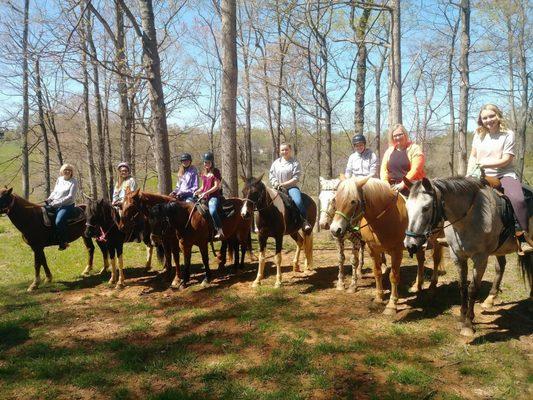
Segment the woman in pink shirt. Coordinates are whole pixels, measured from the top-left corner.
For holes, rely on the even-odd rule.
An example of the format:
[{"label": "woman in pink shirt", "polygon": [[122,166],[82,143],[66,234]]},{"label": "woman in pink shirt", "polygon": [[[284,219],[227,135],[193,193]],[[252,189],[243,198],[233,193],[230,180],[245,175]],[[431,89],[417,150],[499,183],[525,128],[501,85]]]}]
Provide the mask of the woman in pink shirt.
[{"label": "woman in pink shirt", "polygon": [[513,161],[515,156],[514,149],[514,132],[506,128],[502,112],[496,105],[486,104],[481,108],[478,118],[478,127],[474,135],[471,154],[468,165],[468,175],[472,175],[478,167],[484,168],[486,176],[499,178],[505,195],[510,199],[518,224],[516,231],[516,235],[520,242],[522,252],[529,252],[533,251],[528,234],[528,213],[521,184],[514,170]]},{"label": "woman in pink shirt", "polygon": [[223,240],[224,238],[221,221],[217,211],[222,194],[221,185],[222,178],[219,169],[214,166],[214,154],[210,152],[204,154],[203,158],[204,170],[201,175],[202,185],[200,189],[196,190],[194,194],[200,199],[205,199],[208,203],[209,211],[212,217],[214,223],[215,233],[214,240]]}]

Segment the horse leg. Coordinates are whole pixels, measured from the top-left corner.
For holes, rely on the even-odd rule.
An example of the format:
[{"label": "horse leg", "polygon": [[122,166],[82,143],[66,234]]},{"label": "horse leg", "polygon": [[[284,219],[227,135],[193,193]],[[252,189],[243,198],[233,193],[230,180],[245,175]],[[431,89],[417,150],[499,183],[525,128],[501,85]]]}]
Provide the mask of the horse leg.
[{"label": "horse leg", "polygon": [[95,248],[91,238],[90,238],[83,236],[83,240],[85,245],[88,252],[88,260],[87,265],[83,272],[82,271],[82,276],[89,276],[93,268],[94,254]]},{"label": "horse leg", "polygon": [[353,238],[355,239],[353,240],[358,242],[359,249],[358,254],[358,264],[356,272],[356,275],[358,279],[362,279],[363,275],[362,271],[364,264],[364,255],[365,241],[364,243],[361,239]]},{"label": "horse leg", "polygon": [[115,256],[115,252],[113,248],[110,248],[109,250],[111,265],[111,276],[109,281],[109,285],[116,284],[118,280],[116,264]]},{"label": "horse leg", "polygon": [[468,297],[467,275],[468,271],[468,263],[467,259],[456,258],[451,251],[450,254],[454,258],[454,262],[456,266],[459,279],[459,287],[461,299],[461,307],[460,311],[459,324],[460,328],[462,328],[466,317]]},{"label": "horse leg", "polygon": [[27,291],[30,292],[35,290],[38,289],[41,280],[40,277],[40,268],[42,261],[43,256],[44,258],[44,252],[43,248],[35,248],[37,249],[33,249],[34,253],[34,264],[35,276],[34,280],[30,286],[28,287]]},{"label": "horse leg", "polygon": [[432,254],[433,264],[433,268],[431,280],[429,288],[430,294],[434,292],[437,286],[438,282],[439,270],[442,259],[443,246],[441,245],[435,240],[434,246]]},{"label": "horse leg", "polygon": [[304,240],[301,235],[297,232],[290,235],[295,241],[297,245],[292,263],[293,268],[293,272],[301,272],[299,264],[299,260],[301,251],[304,244]]},{"label": "horse leg", "polygon": [[123,268],[123,244],[119,243],[116,250],[117,252],[118,263],[119,273],[118,281],[116,285],[116,289],[121,289],[125,287],[125,278]]},{"label": "horse leg", "polygon": [[473,336],[475,332],[473,324],[474,316],[474,307],[476,299],[477,294],[480,288],[483,276],[486,269],[487,261],[488,257],[484,255],[477,255],[472,258],[474,264],[473,277],[468,288],[468,309],[465,321],[461,330],[461,335],[466,336]]},{"label": "horse leg", "polygon": [[382,281],[381,258],[381,254],[371,249],[370,250],[370,254],[373,260],[373,272],[376,285],[374,302],[378,303],[383,303],[383,286]]},{"label": "horse leg", "polygon": [[153,252],[153,246],[150,244],[146,244],[146,257],[145,268],[146,272],[149,272],[151,269],[152,258]]},{"label": "horse leg", "polygon": [[410,293],[418,293],[422,290],[424,282],[425,257],[425,253],[423,247],[417,251],[416,255],[417,261],[417,275],[416,280],[409,290]]},{"label": "horse leg", "polygon": [[108,271],[109,267],[109,250],[107,245],[103,243],[99,242],[97,242],[99,248],[102,254],[103,262],[103,266],[101,270],[100,270],[98,274],[101,275]]},{"label": "horse leg", "polygon": [[228,241],[224,239],[221,243],[221,246],[217,256],[218,262],[218,269],[221,269],[225,267],[227,261]]},{"label": "horse leg", "polygon": [[356,238],[352,242],[352,254],[351,258],[352,272],[352,277],[350,285],[348,289],[348,293],[355,293],[357,289],[357,279],[362,277],[362,270],[359,257],[363,251],[363,247],[360,240]]},{"label": "horse leg", "polygon": [[304,244],[305,258],[306,256],[304,267],[306,271],[309,271],[313,269],[313,233],[312,231],[307,234],[304,234]]},{"label": "horse leg", "polygon": [[274,287],[276,288],[280,288],[282,283],[281,265],[282,261],[282,255],[281,255],[283,239],[283,234],[279,234],[275,239],[276,241],[275,245],[275,249],[276,253],[275,253],[276,275],[276,279]]},{"label": "horse leg", "polygon": [[186,289],[185,288],[186,281],[181,277],[180,266],[180,251],[179,244],[174,239],[171,244],[171,250],[175,263],[175,276],[171,284],[171,288],[176,288],[180,290]]},{"label": "horse leg", "polygon": [[46,256],[43,249],[42,255],[41,257],[41,261],[45,274],[45,282],[48,283],[52,282],[52,275],[47,264],[47,261]]},{"label": "horse leg", "polygon": [[344,275],[343,270],[345,258],[344,251],[344,239],[342,238],[337,238],[336,242],[337,246],[338,254],[338,277],[336,287],[337,290],[342,291],[344,290]]},{"label": "horse leg", "polygon": [[495,266],[496,276],[492,284],[492,286],[488,296],[482,304],[482,308],[486,309],[490,309],[494,306],[494,302],[498,295],[501,290],[500,287],[506,265],[506,260],[505,256],[497,256],[497,262]]},{"label": "horse leg", "polygon": [[253,283],[252,282],[252,287],[256,287],[260,285],[261,285],[261,280],[262,280],[264,276],[265,258],[265,254],[267,237],[264,237],[258,234],[259,250],[258,271],[257,276]]},{"label": "horse leg", "polygon": [[232,269],[236,272],[240,266],[240,262],[239,243],[237,236],[232,243],[230,247],[231,247],[233,255]]},{"label": "horse leg", "polygon": [[247,242],[245,241],[241,241],[240,244],[240,249],[241,255],[239,265],[239,267],[242,271],[245,267],[245,256],[248,249],[247,248]]},{"label": "horse leg", "polygon": [[203,244],[205,245],[199,246],[203,264],[204,265],[205,273],[204,279],[201,284],[204,287],[208,285],[211,280],[211,275],[209,265],[209,256],[207,243]]},{"label": "horse leg", "polygon": [[391,287],[391,292],[389,301],[384,311],[384,315],[392,315],[396,314],[397,310],[397,302],[399,298],[398,289],[399,284],[400,280],[400,267],[403,253],[403,249],[391,254],[391,270],[389,276]]}]

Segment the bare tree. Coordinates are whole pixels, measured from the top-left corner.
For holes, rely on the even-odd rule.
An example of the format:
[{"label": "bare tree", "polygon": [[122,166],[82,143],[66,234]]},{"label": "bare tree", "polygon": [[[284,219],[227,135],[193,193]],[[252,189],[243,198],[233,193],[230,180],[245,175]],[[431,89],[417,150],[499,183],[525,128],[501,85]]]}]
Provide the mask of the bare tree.
[{"label": "bare tree", "polygon": [[459,122],[458,126],[459,146],[459,151],[458,174],[463,175],[466,173],[467,163],[467,133],[468,111],[468,100],[470,84],[469,81],[469,60],[468,60],[470,48],[470,0],[460,0],[461,35],[460,73],[461,77],[460,89],[459,110]]},{"label": "bare tree", "polygon": [[29,81],[29,53],[28,48],[29,14],[29,0],[24,0],[23,27],[22,50],[22,58],[23,81],[22,80],[23,108],[22,129],[21,136],[22,140],[21,144],[22,158],[22,191],[24,198],[28,199],[30,194],[29,171],[28,131],[29,129],[29,95],[28,91]]},{"label": "bare tree", "polygon": [[401,19],[400,0],[391,0],[391,53],[389,59],[389,126],[393,126],[398,123],[402,123],[402,84],[401,61]]},{"label": "bare tree", "polygon": [[42,95],[41,82],[40,63],[39,56],[36,56],[35,61],[35,89],[37,101],[38,113],[38,122],[41,132],[43,142],[44,154],[44,174],[45,194],[47,198],[50,194],[50,149],[47,130],[45,122],[43,100]]}]

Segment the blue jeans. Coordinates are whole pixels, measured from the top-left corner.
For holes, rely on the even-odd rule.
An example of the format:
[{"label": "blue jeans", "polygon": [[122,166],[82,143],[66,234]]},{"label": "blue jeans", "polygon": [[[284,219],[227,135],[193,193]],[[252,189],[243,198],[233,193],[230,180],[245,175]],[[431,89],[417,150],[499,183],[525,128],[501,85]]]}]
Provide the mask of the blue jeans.
[{"label": "blue jeans", "polygon": [[289,189],[288,188],[288,193],[291,198],[294,202],[299,210],[301,215],[305,218],[306,218],[306,208],[301,195],[300,189],[298,187],[294,187]]},{"label": "blue jeans", "polygon": [[222,224],[219,216],[217,210],[220,201],[219,197],[213,197],[209,199],[208,203],[209,211],[213,219],[215,229],[220,229],[222,226]]},{"label": "blue jeans", "polygon": [[75,204],[70,204],[72,205],[63,206],[58,209],[56,215],[55,221],[57,236],[58,234],[59,243],[67,243],[66,233],[67,235],[67,221],[73,214],[75,210]]},{"label": "blue jeans", "polygon": [[195,200],[193,195],[187,195],[183,196],[180,196],[180,199],[183,201],[188,202],[195,203]]}]

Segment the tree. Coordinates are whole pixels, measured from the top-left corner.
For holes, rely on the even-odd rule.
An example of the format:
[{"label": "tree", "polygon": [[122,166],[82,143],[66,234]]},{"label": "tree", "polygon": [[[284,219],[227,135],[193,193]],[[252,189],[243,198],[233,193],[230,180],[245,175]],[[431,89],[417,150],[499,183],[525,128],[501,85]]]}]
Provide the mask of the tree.
[{"label": "tree", "polygon": [[22,53],[23,62],[22,66],[23,72],[23,79],[22,83],[23,95],[23,109],[22,130],[21,134],[22,138],[21,151],[22,149],[22,190],[24,198],[28,199],[30,194],[29,171],[28,131],[29,127],[29,95],[28,91],[29,81],[29,59],[28,42],[29,20],[29,0],[25,0],[24,3],[23,24]]},{"label": "tree", "polygon": [[389,126],[391,127],[398,123],[402,123],[402,85],[401,62],[401,19],[400,0],[391,0],[391,53],[389,59]]},{"label": "tree", "polygon": [[459,112],[458,137],[459,139],[459,151],[458,174],[462,175],[466,174],[467,162],[467,133],[468,111],[469,90],[470,86],[469,79],[469,60],[468,60],[470,48],[470,0],[461,0],[460,5],[461,33],[460,73],[461,78],[460,87]]},{"label": "tree", "polygon": [[47,198],[51,193],[50,186],[50,149],[47,130],[45,122],[41,83],[40,63],[39,56],[36,56],[35,61],[35,92],[37,100],[38,112],[38,123],[40,128],[43,141],[44,155],[44,174],[45,194]]}]

